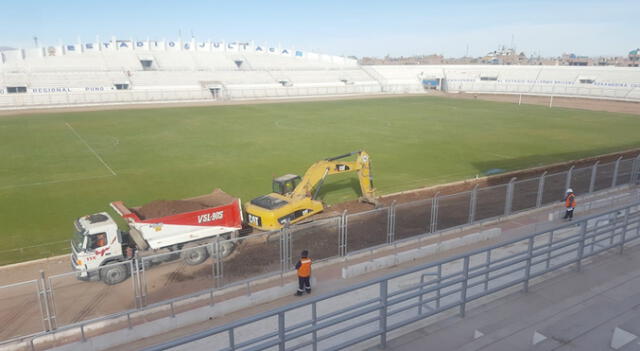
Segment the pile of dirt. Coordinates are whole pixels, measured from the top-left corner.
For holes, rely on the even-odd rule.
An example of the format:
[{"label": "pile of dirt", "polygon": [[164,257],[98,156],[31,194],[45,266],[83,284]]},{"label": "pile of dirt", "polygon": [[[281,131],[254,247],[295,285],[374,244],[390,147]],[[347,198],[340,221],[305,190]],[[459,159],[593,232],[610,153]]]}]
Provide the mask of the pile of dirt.
[{"label": "pile of dirt", "polygon": [[151,202],[140,207],[136,207],[129,209],[142,219],[150,219],[174,215],[182,213],[196,211],[209,208],[223,206],[229,204],[237,199],[232,196],[227,194],[220,189],[214,189],[210,194],[179,200],[159,200]]},{"label": "pile of dirt", "polygon": [[135,209],[136,214],[142,219],[146,219],[162,217],[174,215],[186,212],[189,212],[209,208],[209,206],[200,202],[185,200],[157,200]]},{"label": "pile of dirt", "polygon": [[214,190],[209,194],[200,196],[181,200],[182,201],[196,202],[209,207],[216,207],[226,205],[238,199],[226,193],[219,188]]}]

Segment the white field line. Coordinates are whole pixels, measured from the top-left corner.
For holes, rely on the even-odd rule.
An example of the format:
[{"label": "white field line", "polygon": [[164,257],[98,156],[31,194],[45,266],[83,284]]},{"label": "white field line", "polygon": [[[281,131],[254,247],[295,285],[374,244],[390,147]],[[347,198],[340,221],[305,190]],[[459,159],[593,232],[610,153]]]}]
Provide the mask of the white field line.
[{"label": "white field line", "polygon": [[98,176],[86,177],[67,179],[54,181],[36,182],[34,183],[20,184],[0,187],[0,190],[6,190],[23,187],[28,187],[33,186],[44,185],[60,183],[75,181],[95,179],[108,177],[112,177],[112,175],[101,175],[103,176]]},{"label": "white field line", "polygon": [[79,140],[83,142],[86,146],[107,169],[111,172],[113,176],[117,175],[94,149],[81,137],[69,123],[65,122],[65,123],[70,130],[76,135]]}]

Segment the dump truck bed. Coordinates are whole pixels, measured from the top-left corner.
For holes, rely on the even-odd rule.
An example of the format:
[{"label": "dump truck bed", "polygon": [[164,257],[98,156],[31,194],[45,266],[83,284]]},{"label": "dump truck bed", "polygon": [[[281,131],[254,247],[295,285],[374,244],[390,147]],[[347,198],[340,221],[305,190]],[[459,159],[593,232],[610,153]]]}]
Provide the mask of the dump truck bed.
[{"label": "dump truck bed", "polygon": [[[209,194],[181,200],[161,200],[152,202],[139,207],[128,207],[121,201],[112,202],[111,207],[128,222],[129,226],[138,231],[151,249],[156,249],[203,239],[236,231],[242,229],[242,213],[240,200],[225,193],[219,188]],[[132,235],[137,234],[132,229]]]}]

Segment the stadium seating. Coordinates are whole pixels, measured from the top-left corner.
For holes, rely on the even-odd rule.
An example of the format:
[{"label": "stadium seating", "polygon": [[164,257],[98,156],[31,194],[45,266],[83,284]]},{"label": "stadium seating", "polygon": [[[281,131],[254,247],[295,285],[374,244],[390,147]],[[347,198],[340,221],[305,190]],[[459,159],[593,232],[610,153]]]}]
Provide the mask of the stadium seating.
[{"label": "stadium seating", "polygon": [[424,93],[434,88],[449,92],[554,95],[640,101],[640,71],[632,68],[605,67],[522,66],[472,65],[382,65],[360,66],[355,59],[283,49],[247,50],[217,48],[203,51],[174,48],[170,50],[163,44],[161,49],[132,49],[68,50],[64,47],[3,51],[0,58],[0,108],[20,108],[36,106],[201,100],[283,98],[336,95],[392,93]]}]

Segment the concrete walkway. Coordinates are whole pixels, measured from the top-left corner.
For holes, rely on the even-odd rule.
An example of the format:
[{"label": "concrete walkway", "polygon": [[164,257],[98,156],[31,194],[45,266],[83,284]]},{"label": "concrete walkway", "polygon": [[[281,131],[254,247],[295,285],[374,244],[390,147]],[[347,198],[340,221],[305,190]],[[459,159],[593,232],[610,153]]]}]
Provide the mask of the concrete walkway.
[{"label": "concrete walkway", "polygon": [[515,293],[483,306],[468,311],[465,318],[453,317],[389,341],[386,348],[376,347],[369,350],[411,351],[416,350],[461,350],[465,351],[480,350],[503,351],[536,350],[580,350],[584,351],[621,350],[640,350],[640,250],[637,246],[627,250],[621,255],[611,252],[598,258],[592,263],[583,267],[581,272],[568,272],[530,287],[529,293]]}]

